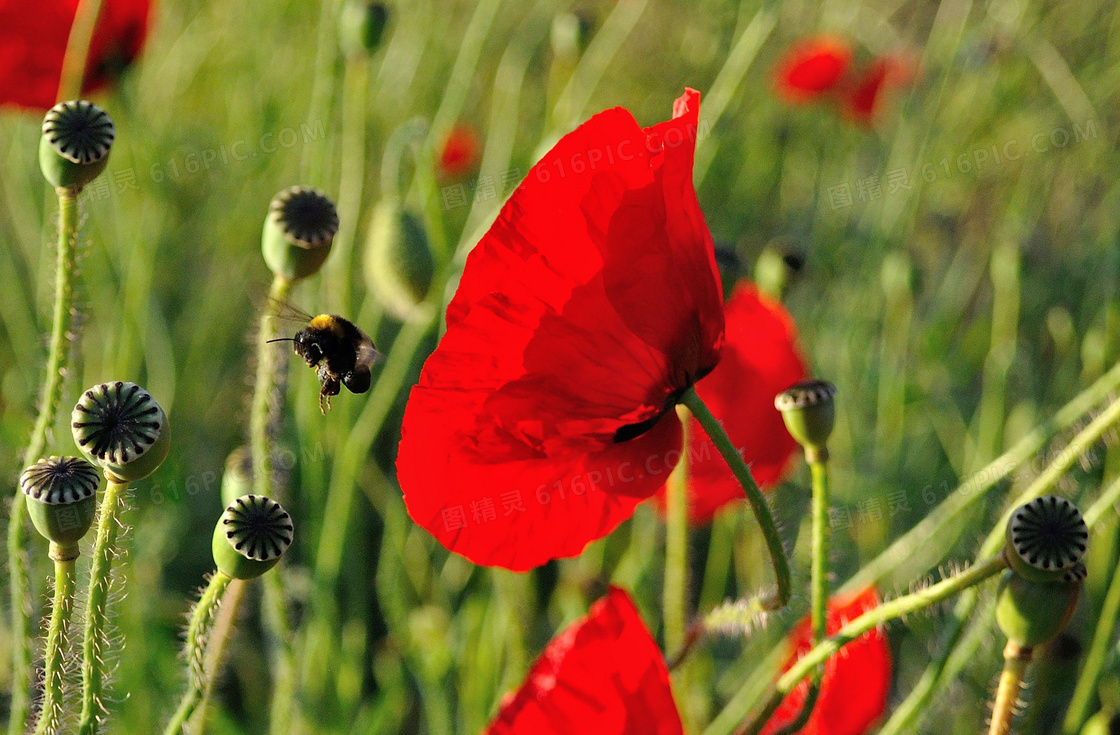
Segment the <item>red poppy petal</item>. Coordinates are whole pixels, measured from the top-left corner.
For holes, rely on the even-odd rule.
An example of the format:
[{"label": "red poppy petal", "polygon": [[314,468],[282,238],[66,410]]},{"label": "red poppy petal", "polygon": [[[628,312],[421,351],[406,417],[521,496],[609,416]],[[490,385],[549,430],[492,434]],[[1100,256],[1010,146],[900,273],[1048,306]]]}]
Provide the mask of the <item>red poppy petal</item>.
[{"label": "red poppy petal", "polygon": [[441,177],[448,180],[460,178],[472,172],[478,163],[480,154],[481,146],[478,136],[473,129],[464,125],[458,125],[451,129],[445,138],[437,156],[437,168]]},{"label": "red poppy petal", "polygon": [[[763,487],[782,480],[790,464],[790,458],[797,445],[786,429],[780,413],[774,406],[774,396],[805,378],[805,367],[796,342],[796,330],[791,318],[782,305],[760,293],[754,284],[743,281],[736,288],[726,307],[726,339],[720,364],[696,385],[697,393],[717,418],[750,467],[755,480]],[[743,490],[699,423],[692,420],[690,434],[688,490],[690,520],[694,523],[707,523],[726,503],[746,499]],[[658,493],[659,506],[664,507],[663,490]]]},{"label": "red poppy petal", "polygon": [[[467,260],[458,290],[447,310],[447,332],[425,366],[406,410],[397,471],[410,515],[449,548],[479,563],[525,569],[557,557],[574,555],[629,516],[636,502],[653,494],[676,459],[680,428],[669,408],[677,395],[716,364],[723,335],[723,313],[712,245],[690,185],[699,96],[689,91],[677,104],[681,117],[645,131],[621,108],[602,113],[564,138],[534,167]],[[471,512],[520,496],[526,509],[493,516]]]},{"label": "red poppy petal", "polygon": [[859,124],[868,125],[874,122],[883,97],[890,88],[904,86],[909,83],[916,73],[916,67],[913,61],[902,54],[876,57],[863,71],[850,89],[843,94],[842,100],[843,108],[851,118]]},{"label": "red poppy petal", "polygon": [[847,41],[831,35],[824,35],[805,39],[791,47],[777,66],[774,76],[777,91],[787,102],[795,104],[808,102],[818,98],[836,86],[849,70],[853,52]]},{"label": "red poppy petal", "polygon": [[683,730],[679,714],[671,694],[668,671],[660,652],[627,593],[613,586],[607,596],[593,605],[586,617],[571,626],[551,641],[533,666],[520,690],[506,697],[496,718],[483,735],[679,735]]},{"label": "red poppy petal", "polygon": [[[885,713],[890,687],[892,662],[888,642],[881,630],[873,629],[847,645],[826,663],[819,696],[813,712],[801,735],[862,735]],[[879,604],[877,592],[871,587],[848,598],[830,600],[828,607],[827,629],[830,636],[844,625]],[[807,695],[808,682],[804,681],[785,698],[763,730],[761,735],[771,735],[797,718]],[[789,635],[794,650],[783,670],[788,670],[798,658],[811,649],[810,621],[805,617]]]},{"label": "red poppy petal", "polygon": [[[47,110],[56,101],[65,51],[78,0],[44,0],[34,3],[17,0],[0,0],[0,105],[11,104],[33,109]],[[111,81],[117,72],[137,55],[146,35],[149,11],[149,0],[103,0],[87,63],[85,92],[92,91]]]}]

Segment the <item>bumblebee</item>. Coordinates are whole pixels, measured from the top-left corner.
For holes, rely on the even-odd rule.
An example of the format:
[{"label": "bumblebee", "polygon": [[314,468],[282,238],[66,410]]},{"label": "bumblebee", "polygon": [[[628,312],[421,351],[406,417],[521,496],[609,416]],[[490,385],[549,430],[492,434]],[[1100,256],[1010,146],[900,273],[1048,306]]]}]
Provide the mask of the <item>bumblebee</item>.
[{"label": "bumblebee", "polygon": [[[308,366],[316,369],[321,388],[320,395],[320,410],[325,415],[330,408],[330,397],[340,394],[340,386],[344,386],[354,394],[365,393],[371,386],[371,367],[380,356],[371,338],[353,323],[338,315],[322,314],[309,319],[307,326],[291,339],[295,353],[305,360]],[[282,338],[274,341],[285,341],[290,338]]]}]

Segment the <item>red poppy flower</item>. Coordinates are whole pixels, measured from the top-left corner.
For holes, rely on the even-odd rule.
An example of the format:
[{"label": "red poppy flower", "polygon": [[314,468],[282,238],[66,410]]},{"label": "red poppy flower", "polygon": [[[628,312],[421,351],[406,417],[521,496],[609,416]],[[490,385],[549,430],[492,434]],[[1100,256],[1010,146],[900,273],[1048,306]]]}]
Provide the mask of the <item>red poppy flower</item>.
[{"label": "red poppy flower", "polygon": [[674,119],[643,130],[621,107],[601,113],[564,138],[535,165],[466,262],[458,289],[446,312],[447,329],[413,389],[405,412],[397,469],[409,514],[448,548],[478,563],[525,570],[555,558],[578,555],[589,542],[610,532],[661,486],[680,455],[681,429],[673,407],[683,392],[717,365],[723,338],[723,307],[712,242],[691,183],[700,94],[689,89],[674,105]]},{"label": "red poppy flower", "polygon": [[[797,445],[786,429],[781,414],[774,406],[774,396],[805,378],[805,367],[796,343],[796,330],[791,318],[781,304],[759,292],[754,284],[742,280],[725,307],[726,339],[719,365],[696,385],[696,392],[717,418],[750,467],[754,478],[763,487],[781,480],[790,464],[789,460]],[[690,428],[688,482],[689,517],[692,523],[707,523],[726,503],[745,499],[744,491],[698,422],[693,418]],[[657,496],[659,507],[665,507],[663,489]]]},{"label": "red poppy flower", "polygon": [[453,180],[462,178],[472,173],[478,165],[481,145],[477,134],[472,127],[464,125],[457,125],[450,130],[445,137],[439,149],[437,161],[438,174],[445,180]]},{"label": "red poppy flower", "polygon": [[592,606],[587,617],[572,625],[550,642],[527,676],[521,688],[505,697],[497,717],[483,735],[680,735],[684,730],[671,693],[668,670],[659,650],[627,593],[613,586],[607,595]]},{"label": "red poppy flower", "polygon": [[[873,629],[847,645],[826,663],[818,699],[810,719],[799,735],[863,735],[885,710],[890,687],[891,661],[889,646],[884,634],[877,629]],[[878,595],[873,587],[845,599],[829,600],[826,630],[831,636],[847,623],[879,604]],[[763,729],[762,735],[771,735],[797,718],[807,695],[808,683],[806,679],[788,695]],[[795,661],[811,649],[810,621],[805,617],[789,635],[794,650],[783,670],[788,670]]]},{"label": "red poppy flower", "polygon": [[[40,0],[34,3],[23,0],[0,0],[0,105],[11,104],[45,111],[56,103],[65,51],[79,0]],[[92,92],[114,80],[139,53],[147,32],[150,0],[102,0],[99,16],[89,50],[83,92]]]},{"label": "red poppy flower", "polygon": [[868,125],[875,121],[882,99],[888,90],[906,85],[914,75],[914,65],[902,55],[876,57],[861,73],[855,80],[851,87],[842,93],[842,106],[849,116],[859,124]]},{"label": "red poppy flower", "polygon": [[848,72],[852,57],[852,50],[847,41],[832,35],[822,35],[804,39],[790,48],[777,67],[774,78],[778,93],[790,104],[799,104],[809,102],[819,98],[836,87]]}]

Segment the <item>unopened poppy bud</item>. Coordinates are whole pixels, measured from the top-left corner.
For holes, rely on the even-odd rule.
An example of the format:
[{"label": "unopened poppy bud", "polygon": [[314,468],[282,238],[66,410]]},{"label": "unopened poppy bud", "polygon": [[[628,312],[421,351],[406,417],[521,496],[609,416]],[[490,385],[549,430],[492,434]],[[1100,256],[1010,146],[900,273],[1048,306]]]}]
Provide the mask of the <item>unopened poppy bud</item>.
[{"label": "unopened poppy bud", "polygon": [[835,417],[834,397],[836,392],[836,387],[828,381],[813,379],[798,383],[778,395],[775,399],[775,407],[781,412],[788,431],[793,438],[806,449],[807,458],[811,454],[827,456],[826,443],[834,427]]},{"label": "unopened poppy bud", "polygon": [[49,110],[44,118],[39,148],[39,158],[41,171],[48,182],[57,188],[80,189],[99,175],[106,167],[115,134],[114,124],[108,114],[101,108],[85,100],[60,102]]},{"label": "unopened poppy bud", "polygon": [[289,515],[279,503],[265,496],[249,494],[235,499],[226,509],[216,525],[212,540],[212,551],[215,563],[219,571],[235,579],[247,580],[261,575],[276,565],[293,540],[293,525]]},{"label": "unopened poppy bud", "polygon": [[754,280],[762,292],[775,299],[781,300],[789,284],[791,277],[800,271],[803,261],[797,256],[790,253],[783,253],[777,248],[768,245],[761,252],[755,264],[754,271]]},{"label": "unopened poppy bud", "polygon": [[361,0],[349,0],[342,8],[339,23],[339,39],[341,51],[347,56],[352,58],[374,53],[380,45],[389,16],[388,9],[384,3]]},{"label": "unopened poppy bud", "polygon": [[19,479],[20,488],[27,498],[27,507],[33,524],[40,534],[51,543],[51,556],[60,560],[68,560],[78,557],[77,543],[90,529],[94,515],[96,491],[100,483],[100,474],[95,466],[81,458],[52,456],[40,460],[26,469]]},{"label": "unopened poppy bud", "polygon": [[83,393],[72,413],[72,431],[75,442],[86,457],[99,466],[111,477],[123,481],[135,481],[145,478],[155,471],[167,457],[170,446],[170,431],[167,415],[147,391],[134,383],[118,381],[94,386]]},{"label": "unopened poppy bud", "polygon": [[227,506],[236,499],[251,492],[253,487],[253,470],[251,449],[247,446],[240,446],[232,451],[227,457],[221,483],[221,496],[223,504]]},{"label": "unopened poppy bud", "polygon": [[418,316],[418,307],[428,294],[434,274],[434,262],[424,227],[418,217],[402,208],[399,198],[389,197],[378,203],[371,218],[364,257],[364,272],[367,288],[390,314],[403,321]]},{"label": "unopened poppy bud", "polygon": [[272,199],[262,232],[262,252],[267,265],[275,275],[291,280],[308,277],[319,270],[329,254],[333,240],[339,226],[339,220],[334,203],[322,192],[308,187],[294,186],[280,192]]},{"label": "unopened poppy bud", "polygon": [[1083,568],[1082,560],[1086,552],[1089,535],[1088,528],[1081,513],[1073,503],[1059,496],[1047,495],[1035,499],[1016,508],[1011,515],[1005,528],[1006,547],[1004,552],[1010,568],[1024,578],[1037,582],[1054,582],[1071,581],[1070,575]]},{"label": "unopened poppy bud", "polygon": [[583,53],[589,41],[592,29],[590,20],[582,14],[573,12],[564,12],[556,15],[553,20],[550,36],[551,47],[555,56],[566,61],[574,61]]}]

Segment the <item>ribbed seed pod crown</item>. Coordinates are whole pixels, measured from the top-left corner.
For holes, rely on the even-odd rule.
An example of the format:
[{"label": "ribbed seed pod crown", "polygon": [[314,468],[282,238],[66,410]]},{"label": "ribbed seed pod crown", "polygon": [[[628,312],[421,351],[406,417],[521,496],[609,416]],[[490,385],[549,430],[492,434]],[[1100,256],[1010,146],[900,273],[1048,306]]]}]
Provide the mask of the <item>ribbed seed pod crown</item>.
[{"label": "ribbed seed pod crown", "polygon": [[109,115],[98,106],[84,100],[60,102],[47,112],[43,122],[39,148],[40,169],[47,181],[56,187],[73,188],[79,189],[94,179],[106,168],[115,134],[115,127]]},{"label": "ribbed seed pod crown", "polygon": [[24,470],[19,479],[20,490],[26,495],[29,514],[35,527],[47,540],[63,546],[75,544],[89,531],[95,514],[95,495],[101,479],[98,469],[90,463],[78,457],[51,456],[40,460]]},{"label": "ribbed seed pod crown", "polygon": [[259,576],[276,565],[293,540],[293,524],[290,516],[279,503],[265,496],[249,494],[235,499],[226,509],[216,525],[212,541],[212,552],[216,566],[222,572],[236,579],[249,579]]},{"label": "ribbed seed pod crown", "polygon": [[323,192],[305,186],[294,186],[280,192],[272,199],[262,232],[262,253],[267,265],[274,274],[290,280],[308,277],[319,271],[330,252],[332,243],[339,226],[339,221],[335,205]]},{"label": "ribbed seed pod crown", "polygon": [[836,387],[828,381],[813,379],[798,383],[779,394],[775,399],[775,407],[782,413],[787,429],[796,441],[806,448],[824,448],[834,426],[835,418],[834,397],[836,393]]},{"label": "ribbed seed pod crown", "polygon": [[118,480],[131,481],[142,479],[156,470],[168,455],[170,444],[170,431],[167,418],[163,410],[146,390],[131,382],[118,381],[94,386],[83,393],[72,413],[72,430],[75,441],[84,455]]}]

